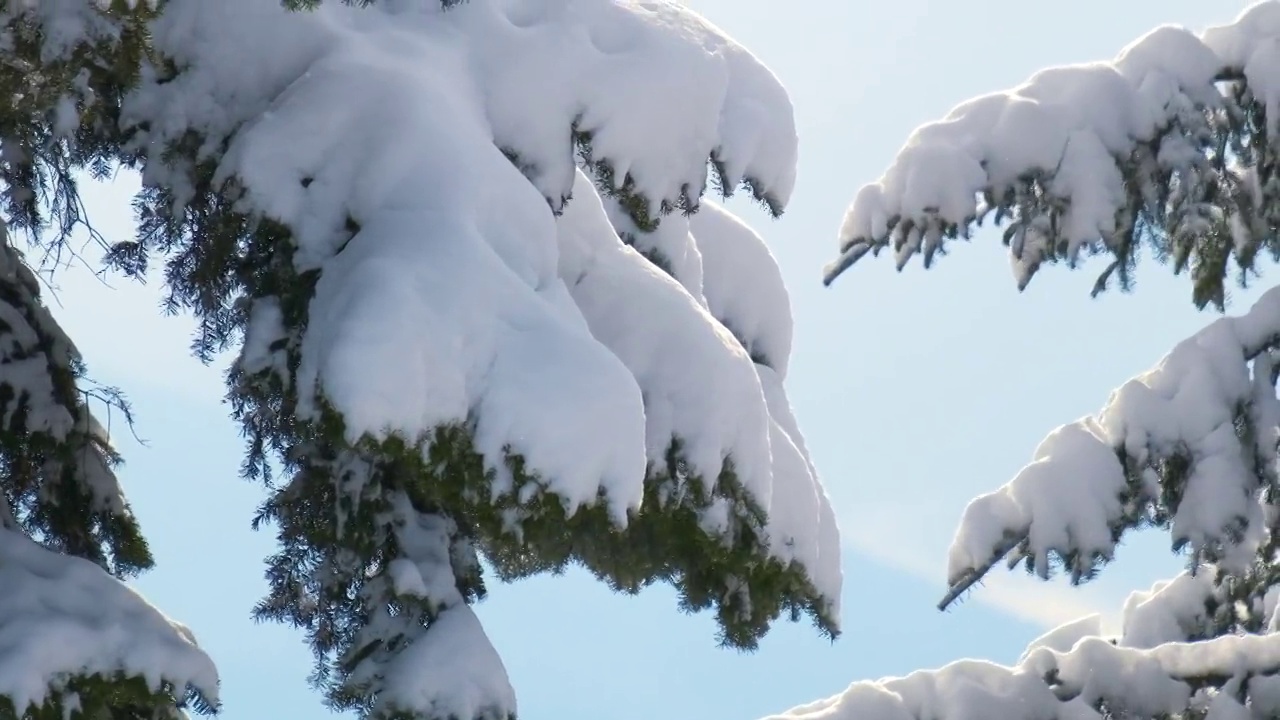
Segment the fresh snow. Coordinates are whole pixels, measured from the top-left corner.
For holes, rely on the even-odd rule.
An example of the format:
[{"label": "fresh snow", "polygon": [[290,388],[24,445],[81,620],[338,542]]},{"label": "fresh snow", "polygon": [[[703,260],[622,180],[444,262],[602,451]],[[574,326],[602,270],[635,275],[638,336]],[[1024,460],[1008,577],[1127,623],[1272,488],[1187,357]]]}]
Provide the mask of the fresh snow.
[{"label": "fresh snow", "polygon": [[767,407],[753,365],[745,350],[680,283],[622,244],[613,231],[590,181],[580,173],[573,199],[559,219],[562,277],[595,338],[625,365],[644,394],[643,411],[632,414],[646,422],[647,460],[661,463],[672,437],[683,437],[689,461],[708,484],[714,483],[727,450],[735,458],[741,482],[758,498],[769,497],[771,486]]},{"label": "fresh snow", "polygon": [[385,675],[385,688],[378,698],[379,707],[408,709],[429,717],[465,718],[472,720],[506,720],[516,714],[516,699],[500,658],[490,642],[473,610],[468,605],[457,605],[442,612],[424,633],[379,670]]},{"label": "fresh snow", "polygon": [[781,377],[786,376],[791,351],[793,328],[789,297],[776,261],[760,236],[742,221],[717,204],[708,203],[689,220],[703,267],[702,287],[708,309],[730,329],[753,358],[770,367]]},{"label": "fresh snow", "polygon": [[[855,683],[838,695],[773,716],[766,720],[981,720],[987,718],[1020,718],[1046,720],[1099,720],[1107,716],[1097,710],[1099,703],[1133,717],[1177,716],[1190,706],[1211,710],[1206,717],[1216,720],[1267,717],[1280,710],[1272,677],[1257,677],[1248,682],[1250,704],[1247,710],[1232,697],[1248,677],[1273,673],[1280,667],[1280,635],[1227,636],[1198,643],[1171,643],[1144,650],[1096,636],[1085,637],[1065,652],[1046,646],[1030,649],[1016,666],[1008,667],[978,660],[962,660],[933,671],[919,671],[905,677]],[[1195,692],[1200,679],[1225,672],[1229,678],[1223,692]],[[1055,679],[1052,687],[1045,679],[1046,675]]]},{"label": "fresh snow", "polygon": [[109,677],[118,673],[145,679],[151,689],[160,692],[163,683],[171,684],[180,700],[188,688],[199,691],[210,702],[217,703],[218,677],[211,659],[198,648],[190,630],[164,616],[137,593],[90,561],[47,550],[16,531],[0,528],[0,696],[11,699],[20,715],[30,706],[40,707],[53,695],[63,694],[68,680],[95,674]]},{"label": "fresh snow", "polygon": [[1124,639],[1127,646],[1146,649],[1172,642],[1180,642],[1199,635],[1209,626],[1209,619],[1206,610],[1206,602],[1219,596],[1221,588],[1218,584],[1220,572],[1214,565],[1198,568],[1195,574],[1184,572],[1170,580],[1158,581],[1150,590],[1131,593],[1123,607]]},{"label": "fresh snow", "polygon": [[[805,448],[778,372],[751,360],[747,348],[766,348],[783,368],[789,356],[791,333],[789,302],[775,261],[759,237],[722,207],[706,202],[692,220],[694,251],[702,256],[704,299],[694,298],[686,287],[623,244],[611,228],[605,207],[588,177],[579,171],[572,198],[557,222],[560,235],[560,273],[593,335],[622,361],[643,390],[648,462],[661,462],[671,437],[682,437],[691,466],[702,470],[704,481],[713,481],[728,447],[742,482],[769,511],[770,540],[775,554],[784,561],[796,560],[805,567],[819,592],[837,604],[842,578],[834,514]],[[753,289],[760,298],[739,300],[733,290]],[[751,331],[735,339],[725,322]],[[666,348],[678,349],[675,363]]]},{"label": "fresh snow", "polygon": [[[356,646],[376,648],[353,665],[350,681],[357,687],[367,687],[375,703],[369,715],[395,716],[398,711],[433,718],[465,718],[469,720],[506,720],[516,714],[516,699],[503,663],[480,623],[456,586],[452,540],[457,533],[456,524],[442,516],[417,513],[407,496],[399,492],[392,496],[390,514],[401,556],[389,562],[387,577],[374,579],[372,583],[391,582],[392,597],[413,597],[430,601],[435,616],[425,628],[416,612],[392,612],[385,602],[375,603],[366,622],[359,630]],[[377,590],[365,588],[370,597],[388,597]]]}]

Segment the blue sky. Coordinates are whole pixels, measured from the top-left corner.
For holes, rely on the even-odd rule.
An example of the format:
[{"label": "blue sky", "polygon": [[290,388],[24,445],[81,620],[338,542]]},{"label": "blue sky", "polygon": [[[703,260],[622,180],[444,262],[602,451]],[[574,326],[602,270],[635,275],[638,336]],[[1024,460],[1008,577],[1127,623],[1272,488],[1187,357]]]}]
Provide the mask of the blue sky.
[{"label": "blue sky", "polygon": [[[789,380],[792,402],[838,513],[845,540],[845,635],[833,646],[804,625],[780,624],[753,655],[717,650],[710,618],[679,614],[672,592],[660,587],[636,598],[616,596],[582,573],[493,586],[480,614],[507,664],[526,720],[560,718],[750,720],[839,690],[853,680],[902,673],[973,655],[1008,662],[1046,626],[1092,610],[1115,611],[1129,590],[1176,569],[1160,537],[1140,538],[1099,582],[1083,590],[1001,576],[952,613],[936,613],[946,548],[964,503],[1010,478],[1049,429],[1098,408],[1111,388],[1154,363],[1173,343],[1208,321],[1190,305],[1188,285],[1154,264],[1141,269],[1137,294],[1088,298],[1096,267],[1073,273],[1051,267],[1019,295],[997,240],[987,234],[945,258],[928,274],[917,266],[897,275],[888,262],[860,265],[829,290],[818,282],[846,203],[861,184],[875,180],[912,129],[973,95],[1013,86],[1045,65],[1104,59],[1155,25],[1170,22],[1196,27],[1227,20],[1245,6],[1238,0],[1076,0],[1072,2],[905,0],[886,2],[687,0],[769,64],[792,92],[801,138],[800,181],[786,217],[770,222],[756,209],[733,206],[766,235],[787,276],[797,322],[796,349]],[[273,549],[272,535],[247,528],[261,490],[236,478],[242,449],[222,401],[219,368],[204,368],[185,353],[190,321],[159,315],[156,289],[115,280],[109,288],[81,269],[59,275],[56,312],[81,347],[95,379],[123,386],[134,401],[144,448],[116,432],[128,464],[122,476],[160,564],[137,584],[163,611],[189,624],[221,665],[226,717],[232,720],[306,720],[329,715],[305,683],[310,661],[300,635],[287,628],[253,625],[248,610],[264,590],[261,560]],[[130,235],[129,196],[137,180],[125,177],[85,193],[95,225],[110,238]]]}]

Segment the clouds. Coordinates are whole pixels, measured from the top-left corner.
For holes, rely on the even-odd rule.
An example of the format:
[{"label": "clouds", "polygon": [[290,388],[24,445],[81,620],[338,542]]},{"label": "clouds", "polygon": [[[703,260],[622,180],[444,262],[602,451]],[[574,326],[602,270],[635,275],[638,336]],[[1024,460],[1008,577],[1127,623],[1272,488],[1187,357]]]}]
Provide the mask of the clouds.
[{"label": "clouds", "polygon": [[[1105,573],[1096,580],[1074,588],[1063,578],[1055,578],[1047,582],[1026,575],[1020,570],[994,572],[967,598],[1023,621],[1048,629],[1090,614],[1102,614],[1106,631],[1118,630],[1123,601],[1132,590],[1148,587],[1153,579],[1170,574],[1170,557],[1151,545],[1148,539],[1132,548],[1142,561],[1150,554],[1155,562],[1133,563],[1128,573]],[[944,590],[946,550],[959,513],[946,506],[921,506],[906,500],[866,502],[841,516],[841,532],[846,546],[856,554],[847,560],[846,577],[856,578],[859,556],[874,560],[914,577],[937,584],[936,597],[927,598],[931,603],[942,597]],[[960,606],[953,613],[959,615],[965,611]]]}]

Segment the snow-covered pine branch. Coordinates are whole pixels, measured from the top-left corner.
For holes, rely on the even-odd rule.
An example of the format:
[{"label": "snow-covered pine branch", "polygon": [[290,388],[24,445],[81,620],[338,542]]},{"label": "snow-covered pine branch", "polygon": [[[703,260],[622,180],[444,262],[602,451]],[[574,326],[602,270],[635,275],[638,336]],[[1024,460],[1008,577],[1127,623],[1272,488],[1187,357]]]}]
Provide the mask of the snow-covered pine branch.
[{"label": "snow-covered pine branch", "polygon": [[946,720],[995,716],[1011,718],[1185,717],[1218,718],[1268,717],[1280,712],[1280,621],[1280,578],[1277,574],[1277,443],[1280,438],[1280,406],[1275,385],[1280,359],[1280,287],[1265,293],[1246,315],[1222,318],[1175,347],[1156,368],[1119,387],[1099,413],[1053,431],[1036,451],[1034,460],[1003,488],[973,501],[967,508],[950,553],[947,604],[1007,556],[1047,577],[1051,566],[1062,564],[1077,582],[1092,576],[1113,554],[1124,531],[1153,524],[1171,531],[1176,545],[1190,547],[1189,571],[1128,598],[1119,637],[1103,637],[1097,616],[1073,622],[1036,641],[1013,668],[969,660],[902,678],[856,683],[840,695],[791,710],[775,720]]},{"label": "snow-covered pine branch", "polygon": [[1066,624],[1033,641],[1013,667],[975,660],[961,660],[934,671],[919,671],[903,677],[853,683],[841,694],[787,711],[766,720],[968,720],[997,717],[1007,720],[1099,720],[1103,718],[1152,718],[1191,717],[1206,720],[1239,720],[1280,714],[1280,637],[1276,631],[1276,600],[1274,592],[1252,606],[1261,624],[1245,634],[1214,622],[1213,616],[1222,599],[1214,567],[1194,576],[1185,573],[1146,592],[1134,592],[1125,604],[1121,633],[1106,637],[1099,616],[1091,616]]},{"label": "snow-covered pine branch", "polygon": [[1280,408],[1275,385],[1280,349],[1280,287],[1266,292],[1246,315],[1222,318],[1177,345],[1154,369],[1120,386],[1099,413],[1054,430],[1036,449],[1032,462],[1004,487],[969,503],[949,555],[947,604],[1006,556],[1047,577],[1053,564],[1062,564],[1076,582],[1090,578],[1112,556],[1124,532],[1154,524],[1170,531],[1175,549],[1189,549],[1191,566],[1212,562],[1234,576],[1247,574],[1274,559],[1277,491],[1277,442],[1280,437]]},{"label": "snow-covered pine branch", "polygon": [[[1104,637],[1097,617],[1071,623],[1036,641],[1013,668],[970,660],[900,678],[854,684],[841,695],[794,709],[778,718],[840,720],[1006,718],[1238,718],[1275,716],[1280,710],[1277,530],[1280,344],[1280,288],[1273,288],[1243,316],[1222,318],[1180,343],[1153,369],[1117,388],[1100,412],[1053,431],[1011,483],[970,503],[950,551],[946,606],[1005,558],[1047,577],[1053,567],[1063,566],[1075,582],[1088,580],[1112,557],[1124,532],[1153,525],[1171,532],[1175,549],[1188,549],[1188,571],[1128,600],[1119,637]],[[1196,35],[1177,28],[1161,27],[1127,48],[1114,62],[1046,70],[1015,91],[978,98],[914,134],[880,182],[863,188],[845,218],[840,259],[828,268],[828,282],[869,252],[891,245],[901,266],[919,252],[927,264],[949,239],[967,236],[987,216],[1007,224],[1005,236],[1021,286],[1047,261],[1109,251],[1115,258],[1098,285],[1116,272],[1123,284],[1141,246],[1194,271],[1196,303],[1222,306],[1229,259],[1247,276],[1260,250],[1276,255],[1276,122],[1280,114],[1280,1],[1255,4],[1233,23]]]},{"label": "snow-covered pine branch", "polygon": [[[256,614],[304,628],[316,657],[316,680],[333,706],[369,717],[474,720],[510,717],[516,708],[502,665],[467,605],[484,594],[481,557],[506,579],[580,562],[619,590],[671,581],[688,608],[716,610],[725,644],[750,648],[779,615],[810,616],[824,632],[836,632],[841,578],[836,523],[782,390],[790,348],[790,308],[776,265],[759,237],[721,208],[698,206],[709,177],[724,194],[742,185],[777,215],[794,186],[796,133],[789,100],[775,77],[745,50],[677,2],[489,0],[292,3],[311,10],[291,13],[276,0],[166,0],[151,25],[152,51],[122,101],[123,158],[138,160],[144,179],[139,239],[112,249],[115,266],[140,275],[153,257],[164,260],[171,307],[192,310],[200,324],[193,349],[204,358],[244,338],[229,380],[233,407],[249,438],[246,474],[266,479],[273,491],[258,520],[275,524],[282,546],[267,568],[271,588]],[[283,460],[283,478],[270,476],[272,458]]]},{"label": "snow-covered pine branch", "polygon": [[37,719],[110,717],[125,720],[185,720],[184,706],[208,713],[217,702],[218,676],[211,660],[198,646],[189,629],[168,619],[132,589],[94,563],[42,547],[17,530],[0,527],[0,717]]},{"label": "snow-covered pine branch", "polygon": [[[120,580],[152,566],[152,557],[113,470],[118,459],[105,430],[88,407],[89,395],[78,385],[83,369],[78,352],[40,300],[38,280],[9,242],[0,224],[0,485],[6,502],[0,503],[0,712],[12,717],[96,716],[109,710],[113,717],[178,718],[184,705],[207,711],[216,703],[217,677],[210,659],[197,647],[190,632],[166,619]],[[120,408],[118,423],[128,423],[127,408]]]},{"label": "snow-covered pine branch", "polygon": [[865,255],[890,247],[900,268],[920,253],[926,266],[956,238],[968,238],[986,219],[1002,225],[1018,287],[1025,287],[1043,263],[1062,260],[1073,266],[1082,255],[1109,254],[1113,259],[1097,281],[1096,293],[1114,277],[1124,288],[1143,249],[1178,272],[1191,270],[1195,304],[1224,306],[1226,281],[1234,261],[1244,283],[1260,253],[1280,258],[1280,177],[1277,173],[1280,102],[1280,3],[1269,1],[1250,6],[1234,23],[1196,34],[1178,27],[1162,26],[1129,46],[1113,61],[1046,69],[1013,90],[979,97],[959,105],[943,120],[917,129],[879,181],[861,188],[846,215],[839,237],[841,255],[825,271],[828,284]]},{"label": "snow-covered pine branch", "polygon": [[[1259,249],[1280,249],[1273,212],[1280,202],[1273,127],[1280,95],[1272,96],[1280,64],[1280,1],[1252,6],[1233,23],[1196,34],[1163,26],[1131,45],[1113,62],[1045,70],[1014,92],[987,96],[961,105],[946,120],[919,128],[880,181],[862,189],[845,219],[845,260],[851,262],[866,251],[892,244],[901,263],[921,251],[927,261],[951,231],[966,233],[988,213],[1010,220],[1006,238],[1025,282],[1042,260],[1102,248],[1114,251],[1121,271],[1132,262],[1139,237],[1181,266],[1189,257],[1197,273],[1197,297],[1220,299],[1228,254],[1246,269]],[[1176,549],[1189,548],[1191,563],[1216,562],[1235,574],[1253,566],[1259,546],[1270,547],[1271,504],[1276,496],[1276,441],[1280,410],[1275,397],[1275,343],[1280,334],[1280,290],[1271,290],[1243,317],[1222,319],[1177,346],[1157,368],[1117,389],[1101,413],[1055,430],[1011,484],[970,504],[950,554],[946,605],[1006,556],[1044,575],[1059,560],[1076,582],[1087,579],[1111,557],[1122,533],[1152,523],[1171,531]]]},{"label": "snow-covered pine branch", "polygon": [[128,409],[115,392],[86,382],[77,350],[41,301],[38,279],[13,244],[12,232],[34,241],[41,265],[53,272],[69,261],[71,232],[82,227],[101,242],[84,218],[75,180],[76,172],[104,173],[120,162],[119,101],[125,87],[135,81],[153,8],[147,3],[47,0],[0,5],[0,88],[11,100],[0,113],[0,382],[0,482],[5,502],[0,503],[0,716],[30,718],[118,717],[139,719],[185,717],[184,707],[209,712],[217,700],[217,674],[187,629],[168,620],[122,582],[153,564],[151,555],[113,470],[119,459],[90,405],[101,401],[120,426],[129,424]]}]

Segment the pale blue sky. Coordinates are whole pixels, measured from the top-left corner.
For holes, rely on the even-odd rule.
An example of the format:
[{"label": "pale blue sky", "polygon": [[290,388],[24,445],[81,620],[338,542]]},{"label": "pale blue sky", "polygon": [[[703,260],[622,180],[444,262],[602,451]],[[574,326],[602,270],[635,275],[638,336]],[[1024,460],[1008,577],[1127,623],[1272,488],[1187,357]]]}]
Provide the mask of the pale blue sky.
[{"label": "pale blue sky", "polygon": [[[974,94],[1010,87],[1044,65],[1109,58],[1126,43],[1161,22],[1200,26],[1229,19],[1245,5],[1238,0],[1076,0],[1070,4],[1021,0],[898,0],[887,2],[688,0],[690,4],[759,55],[785,81],[796,105],[801,142],[800,180],[790,212],[776,223],[750,208],[743,215],[765,234],[785,271],[797,320],[796,351],[788,384],[793,404],[838,513],[845,539],[845,635],[832,646],[804,625],[781,624],[754,655],[717,650],[709,617],[681,615],[665,587],[634,598],[614,596],[581,572],[492,588],[480,614],[508,666],[525,720],[578,718],[748,720],[838,691],[853,680],[902,673],[970,655],[1009,662],[1044,625],[1093,609],[1115,610],[1127,591],[1175,567],[1154,537],[1129,548],[1101,582],[1085,591],[1001,578],[950,615],[936,613],[946,547],[965,501],[1011,477],[1050,428],[1097,408],[1115,384],[1153,364],[1173,343],[1208,320],[1193,310],[1187,285],[1153,264],[1139,274],[1139,293],[1089,300],[1093,273],[1051,269],[1018,295],[997,241],[988,235],[950,255],[927,274],[917,266],[898,276],[887,262],[857,267],[830,290],[818,283],[845,205],[859,186],[876,178],[912,129]],[[247,529],[261,491],[236,478],[242,448],[221,401],[221,376],[186,356],[188,320],[159,317],[154,290],[117,281],[109,290],[81,270],[61,274],[57,314],[76,338],[95,378],[124,387],[134,402],[146,448],[120,440],[128,462],[123,479],[160,564],[138,584],[151,601],[192,627],[222,668],[225,717],[235,720],[308,720],[329,714],[304,683],[310,661],[299,634],[287,628],[251,624],[248,610],[264,589],[261,560],[273,547],[272,535]],[[94,221],[110,237],[130,234],[128,196],[136,181],[127,177],[87,192]]]}]

